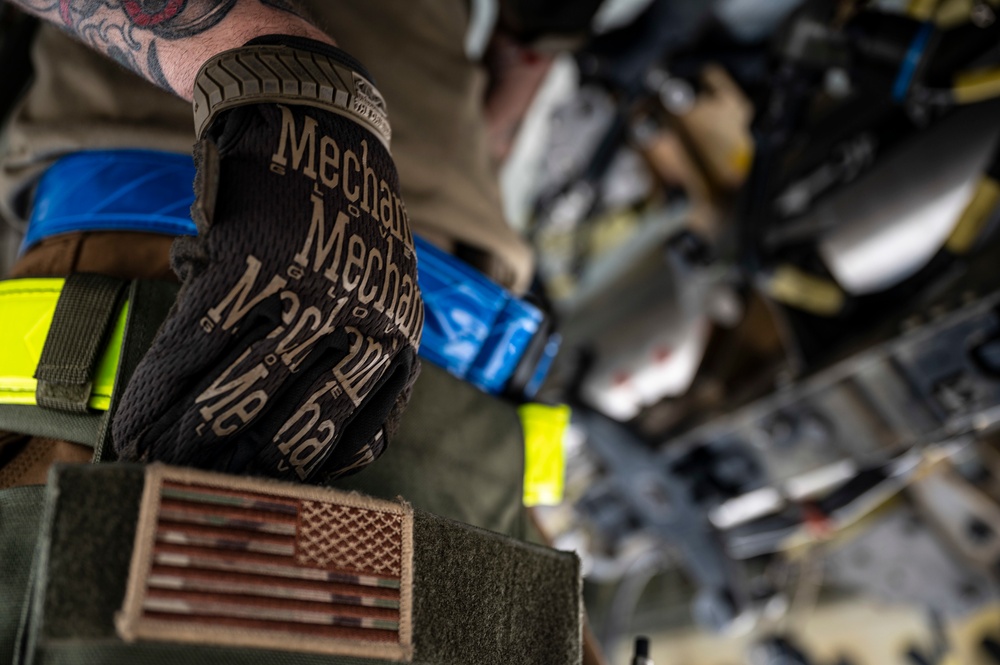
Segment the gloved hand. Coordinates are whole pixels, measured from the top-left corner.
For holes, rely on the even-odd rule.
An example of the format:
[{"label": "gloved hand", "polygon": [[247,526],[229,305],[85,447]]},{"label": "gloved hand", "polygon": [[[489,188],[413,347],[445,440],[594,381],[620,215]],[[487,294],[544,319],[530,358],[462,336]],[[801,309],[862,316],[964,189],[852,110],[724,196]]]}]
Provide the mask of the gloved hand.
[{"label": "gloved hand", "polygon": [[[131,379],[113,423],[115,450],[125,460],[158,461],[238,473],[249,473],[317,483],[367,465],[383,452],[420,366],[416,356],[423,322],[423,306],[417,284],[415,254],[393,162],[384,141],[388,135],[381,99],[364,70],[344,53],[315,42],[294,41],[295,49],[279,46],[281,57],[321,63],[329,57],[352,71],[358,102],[338,111],[309,99],[297,106],[295,95],[269,103],[242,104],[221,112],[210,121],[194,153],[198,171],[194,211],[199,237],[177,240],[171,262],[183,283],[177,302]],[[215,81],[225,72],[202,68]],[[252,56],[239,55],[250,70]]]}]

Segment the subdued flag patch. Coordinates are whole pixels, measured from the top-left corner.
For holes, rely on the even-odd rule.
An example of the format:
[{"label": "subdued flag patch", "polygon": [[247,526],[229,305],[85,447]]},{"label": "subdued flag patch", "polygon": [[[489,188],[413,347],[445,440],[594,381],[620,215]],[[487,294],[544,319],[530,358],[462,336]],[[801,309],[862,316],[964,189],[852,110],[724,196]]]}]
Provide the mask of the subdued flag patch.
[{"label": "subdued flag patch", "polygon": [[409,661],[412,657],[412,511],[408,505],[325,489],[155,465],[148,466],[125,602],[115,621],[120,636],[127,641],[143,639],[278,649]]}]

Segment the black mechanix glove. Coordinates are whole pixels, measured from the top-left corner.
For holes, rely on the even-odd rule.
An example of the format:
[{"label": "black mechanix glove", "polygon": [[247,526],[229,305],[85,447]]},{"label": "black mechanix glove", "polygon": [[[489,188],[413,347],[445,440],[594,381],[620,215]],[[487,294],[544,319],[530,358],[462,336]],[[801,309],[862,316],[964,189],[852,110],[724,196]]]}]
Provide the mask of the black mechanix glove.
[{"label": "black mechanix glove", "polygon": [[176,304],[132,378],[113,424],[114,445],[123,459],[162,462],[319,483],[371,463],[386,446],[419,368],[417,353],[423,322],[423,305],[417,285],[415,254],[393,162],[388,150],[389,130],[381,97],[360,65],[337,49],[306,40],[270,36],[210,59],[199,73],[195,88],[195,117],[200,139],[194,154],[198,171],[193,212],[200,235],[175,242],[171,261],[183,284]]}]

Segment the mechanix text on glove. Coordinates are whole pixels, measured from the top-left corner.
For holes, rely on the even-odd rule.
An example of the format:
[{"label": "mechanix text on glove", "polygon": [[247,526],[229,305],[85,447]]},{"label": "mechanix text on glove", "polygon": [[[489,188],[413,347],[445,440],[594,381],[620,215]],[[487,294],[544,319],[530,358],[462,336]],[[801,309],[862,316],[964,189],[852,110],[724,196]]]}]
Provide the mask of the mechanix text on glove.
[{"label": "mechanix text on glove", "polygon": [[[114,443],[122,458],[166,462],[316,482],[365,466],[381,453],[418,370],[416,355],[423,323],[423,307],[416,281],[416,258],[393,162],[380,138],[346,114],[284,103],[238,106],[217,117],[196,151],[199,173],[194,210],[199,238],[179,240],[174,249],[173,264],[184,282],[177,303],[130,382],[114,423]],[[367,100],[378,99],[376,91],[365,81]]]}]

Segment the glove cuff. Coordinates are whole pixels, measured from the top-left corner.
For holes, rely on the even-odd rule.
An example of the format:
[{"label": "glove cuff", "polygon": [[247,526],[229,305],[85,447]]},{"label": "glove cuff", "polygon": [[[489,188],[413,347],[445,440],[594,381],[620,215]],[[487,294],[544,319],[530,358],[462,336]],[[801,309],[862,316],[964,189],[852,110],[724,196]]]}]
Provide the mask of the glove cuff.
[{"label": "glove cuff", "polygon": [[391,132],[384,100],[365,71],[355,59],[335,47],[312,42],[302,44],[290,41],[290,37],[272,36],[253,40],[244,46],[216,54],[204,63],[195,78],[193,106],[196,136],[200,139],[219,114],[236,106],[264,103],[282,103],[320,108],[353,120],[370,131],[389,149]]}]

